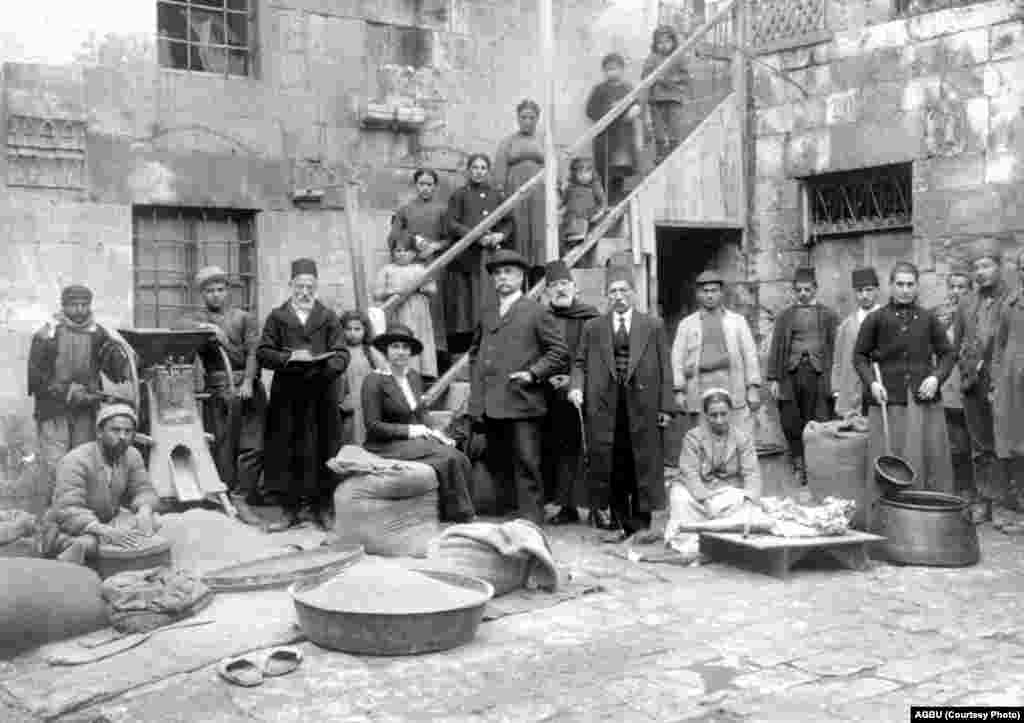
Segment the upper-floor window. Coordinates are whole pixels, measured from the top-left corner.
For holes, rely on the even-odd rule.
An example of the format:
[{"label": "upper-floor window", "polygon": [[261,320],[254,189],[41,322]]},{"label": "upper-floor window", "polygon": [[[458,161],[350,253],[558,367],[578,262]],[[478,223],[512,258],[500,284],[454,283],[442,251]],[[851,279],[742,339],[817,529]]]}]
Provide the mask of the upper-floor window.
[{"label": "upper-floor window", "polygon": [[186,70],[241,76],[253,75],[255,35],[254,7],[257,0],[157,0],[159,60],[161,66]]}]

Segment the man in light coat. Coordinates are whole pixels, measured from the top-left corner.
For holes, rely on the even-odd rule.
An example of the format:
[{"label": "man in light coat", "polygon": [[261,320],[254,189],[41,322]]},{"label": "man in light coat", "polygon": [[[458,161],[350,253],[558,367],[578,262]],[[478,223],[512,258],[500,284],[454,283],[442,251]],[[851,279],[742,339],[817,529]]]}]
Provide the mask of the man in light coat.
[{"label": "man in light coat", "polygon": [[845,416],[851,412],[866,413],[862,385],[855,368],[853,356],[859,330],[867,315],[878,308],[879,280],[874,268],[869,267],[856,269],[852,273],[852,283],[858,308],[843,320],[838,329],[836,339],[836,348],[831,371],[831,385],[835,400],[835,411],[840,416]]},{"label": "man in light coat", "polygon": [[708,389],[723,388],[730,393],[733,408],[731,424],[745,432],[751,439],[755,438],[753,415],[760,407],[761,378],[757,348],[746,318],[725,308],[722,303],[725,281],[724,276],[718,270],[707,270],[699,275],[696,283],[700,309],[682,320],[677,330],[671,353],[673,384],[677,404],[690,418],[690,428],[697,423],[701,409],[701,397]]}]

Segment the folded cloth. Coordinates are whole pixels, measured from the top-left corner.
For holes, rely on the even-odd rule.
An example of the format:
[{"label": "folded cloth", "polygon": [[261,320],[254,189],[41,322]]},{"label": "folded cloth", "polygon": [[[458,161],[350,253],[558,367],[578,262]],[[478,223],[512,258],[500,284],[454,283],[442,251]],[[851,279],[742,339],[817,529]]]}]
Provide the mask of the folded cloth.
[{"label": "folded cloth", "polygon": [[410,466],[421,467],[417,463],[388,459],[367,451],[361,447],[353,445],[344,445],[335,456],[326,463],[329,469],[341,478],[384,472],[407,470]]},{"label": "folded cloth", "polygon": [[19,540],[23,538],[31,538],[36,532],[37,521],[35,516],[23,510],[13,509],[15,510],[0,510],[0,545],[5,545]]},{"label": "folded cloth", "polygon": [[184,571],[168,567],[160,567],[146,570],[123,572],[107,578],[101,586],[101,593],[106,603],[108,616],[113,627],[122,632],[145,632],[190,616],[207,605],[212,597],[212,592],[195,576]]},{"label": "folded cloth", "polygon": [[490,547],[502,556],[526,561],[528,565],[526,576],[527,581],[539,588],[550,591],[556,590],[560,582],[559,575],[549,543],[543,531],[536,524],[524,519],[517,519],[500,524],[480,522],[454,525],[445,530],[438,539],[439,545],[443,550],[444,541],[461,538],[468,539]]}]

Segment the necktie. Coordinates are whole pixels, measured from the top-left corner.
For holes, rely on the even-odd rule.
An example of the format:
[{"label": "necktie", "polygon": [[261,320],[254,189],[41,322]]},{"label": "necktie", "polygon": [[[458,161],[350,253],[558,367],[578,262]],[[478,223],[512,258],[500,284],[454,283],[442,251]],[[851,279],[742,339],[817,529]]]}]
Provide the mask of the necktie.
[{"label": "necktie", "polygon": [[624,316],[618,316],[618,324],[616,332],[616,343],[621,345],[622,344],[628,344],[628,333],[626,327],[626,321]]}]

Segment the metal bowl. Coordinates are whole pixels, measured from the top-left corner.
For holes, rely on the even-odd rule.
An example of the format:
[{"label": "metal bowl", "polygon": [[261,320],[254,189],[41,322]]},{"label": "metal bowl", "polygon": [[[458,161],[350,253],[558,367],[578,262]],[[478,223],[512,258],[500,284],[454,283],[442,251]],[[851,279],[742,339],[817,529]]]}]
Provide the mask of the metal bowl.
[{"label": "metal bowl", "polygon": [[315,583],[337,574],[347,567],[361,560],[364,556],[363,545],[340,545],[297,551],[244,563],[229,566],[205,573],[202,577],[203,583],[216,592],[239,592],[275,588],[283,588],[299,582]]},{"label": "metal bowl", "polygon": [[455,573],[423,570],[416,571],[440,581],[479,592],[478,600],[460,607],[434,612],[396,614],[351,612],[322,609],[303,600],[302,594],[318,585],[321,581],[304,581],[296,583],[289,588],[301,627],[308,639],[323,648],[359,655],[388,656],[411,655],[442,651],[462,645],[472,641],[482,620],[486,603],[493,597],[494,591],[490,584],[480,579]]}]

